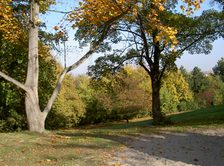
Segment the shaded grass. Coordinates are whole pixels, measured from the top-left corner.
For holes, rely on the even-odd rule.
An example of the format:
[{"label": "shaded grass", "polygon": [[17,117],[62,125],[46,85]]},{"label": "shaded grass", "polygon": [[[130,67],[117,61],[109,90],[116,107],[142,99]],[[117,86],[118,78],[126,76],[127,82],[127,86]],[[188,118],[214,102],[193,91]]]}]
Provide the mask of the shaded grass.
[{"label": "shaded grass", "polygon": [[219,106],[211,107],[194,111],[182,113],[180,114],[170,116],[173,121],[177,124],[181,125],[186,124],[193,125],[191,124],[205,125],[220,124],[224,123],[224,106],[222,105],[223,106]]},{"label": "shaded grass", "polygon": [[[224,123],[224,105],[219,105],[221,106],[215,106],[207,108],[200,109],[198,110],[180,113],[168,116],[171,120],[173,123],[173,125],[169,125],[168,127],[172,127],[177,126],[181,127],[182,126],[192,126],[197,125],[201,126],[203,125],[207,126],[209,125],[210,127],[213,126],[221,125],[221,127]],[[142,121],[132,122],[128,124],[119,124],[111,125],[106,128],[110,129],[124,129],[133,128],[138,127],[136,128],[142,127],[151,126],[152,122],[152,119],[148,118],[148,119]],[[156,126],[153,127],[157,128]],[[157,127],[160,128],[162,127]]]},{"label": "shaded grass", "polygon": [[224,106],[218,106],[214,107],[169,116],[175,124],[169,126],[152,126],[151,124],[152,120],[148,118],[138,121],[132,121],[129,123],[118,123],[120,124],[109,123],[104,125],[88,126],[76,129],[52,131],[45,134],[36,134],[27,132],[15,133],[0,133],[0,165],[59,165],[92,165],[90,166],[99,165],[106,165],[107,160],[113,152],[124,146],[126,141],[133,136],[138,136],[139,134],[154,133],[165,131],[185,131],[192,128],[211,128],[224,127]]}]

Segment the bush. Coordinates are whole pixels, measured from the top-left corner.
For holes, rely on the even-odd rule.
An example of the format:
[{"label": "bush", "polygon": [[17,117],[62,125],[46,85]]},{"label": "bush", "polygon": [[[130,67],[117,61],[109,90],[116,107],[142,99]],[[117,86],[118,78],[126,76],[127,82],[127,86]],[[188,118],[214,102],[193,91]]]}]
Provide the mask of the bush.
[{"label": "bush", "polygon": [[198,103],[195,101],[181,101],[177,106],[177,110],[180,112],[187,111],[191,111],[199,109]]}]

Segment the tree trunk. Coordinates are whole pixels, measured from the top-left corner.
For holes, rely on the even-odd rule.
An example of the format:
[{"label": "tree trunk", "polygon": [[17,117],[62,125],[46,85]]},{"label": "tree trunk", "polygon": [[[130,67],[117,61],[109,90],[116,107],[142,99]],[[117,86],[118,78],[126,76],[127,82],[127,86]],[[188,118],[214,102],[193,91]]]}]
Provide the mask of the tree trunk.
[{"label": "tree trunk", "polygon": [[161,111],[160,104],[160,83],[157,79],[153,78],[151,79],[152,81],[152,112],[153,120],[153,124],[155,124],[155,125],[163,123],[164,119],[164,118]]},{"label": "tree trunk", "polygon": [[39,71],[38,47],[38,32],[39,28],[38,28],[39,10],[39,5],[37,1],[35,0],[31,0],[30,3],[30,15],[29,36],[29,46],[28,61],[27,76],[25,84],[25,86],[28,90],[26,93],[25,101],[27,118],[29,129],[30,131],[42,133],[45,129],[44,122],[45,124],[45,118],[46,118],[41,111],[39,105],[38,87]]},{"label": "tree trunk", "polygon": [[44,132],[45,128],[45,121],[46,117],[44,113],[42,112],[41,111],[39,105],[38,100],[35,95],[31,95],[30,93],[26,93],[25,103],[26,107],[27,120],[29,129],[29,131],[33,132],[37,132],[40,133]]},{"label": "tree trunk", "polygon": [[0,77],[2,77],[6,80],[16,85],[21,88],[26,92],[25,101],[26,111],[29,130],[33,132],[37,132],[42,133],[45,129],[45,121],[48,114],[60,90],[63,79],[66,74],[67,73],[76,68],[81,64],[88,58],[98,49],[110,30],[110,25],[112,20],[106,24],[100,37],[98,41],[93,45],[91,45],[90,50],[81,58],[76,62],[70,66],[64,69],[59,78],[56,86],[51,97],[48,102],[47,105],[43,111],[40,110],[39,102],[38,89],[39,70],[38,49],[38,37],[39,23],[40,25],[39,18],[39,0],[30,0],[30,7],[29,30],[29,46],[28,61],[26,81],[25,84],[23,84],[9,76],[0,71]]}]

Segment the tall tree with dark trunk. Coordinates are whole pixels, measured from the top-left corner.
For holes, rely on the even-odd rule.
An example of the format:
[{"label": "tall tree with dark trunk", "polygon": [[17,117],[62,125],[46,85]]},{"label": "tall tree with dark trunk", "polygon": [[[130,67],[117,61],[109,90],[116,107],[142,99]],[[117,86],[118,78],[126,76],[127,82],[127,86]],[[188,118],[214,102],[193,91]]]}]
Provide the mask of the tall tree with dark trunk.
[{"label": "tall tree with dark trunk", "polygon": [[159,12],[159,18],[161,27],[155,27],[152,20],[148,19],[148,16],[153,7],[149,1],[144,4],[140,6],[142,7],[137,9],[133,15],[129,13],[127,14],[127,18],[124,17],[113,26],[114,34],[115,35],[110,38],[113,42],[115,37],[118,42],[122,42],[124,46],[122,49],[114,50],[113,54],[109,57],[101,58],[101,61],[97,60],[98,71],[94,67],[90,67],[91,73],[95,75],[99,75],[99,72],[104,72],[105,67],[110,68],[117,68],[117,65],[121,64],[126,61],[130,60],[130,59],[143,67],[149,75],[151,79],[152,93],[152,112],[154,124],[161,124],[165,122],[168,122],[161,111],[160,106],[160,96],[161,80],[163,77],[165,71],[175,68],[175,61],[186,51],[193,54],[196,53],[209,53],[212,48],[211,43],[219,37],[223,37],[223,30],[224,26],[223,17],[224,17],[223,13],[215,11],[205,11],[201,16],[195,17],[190,17],[180,14],[176,14],[169,10]]}]

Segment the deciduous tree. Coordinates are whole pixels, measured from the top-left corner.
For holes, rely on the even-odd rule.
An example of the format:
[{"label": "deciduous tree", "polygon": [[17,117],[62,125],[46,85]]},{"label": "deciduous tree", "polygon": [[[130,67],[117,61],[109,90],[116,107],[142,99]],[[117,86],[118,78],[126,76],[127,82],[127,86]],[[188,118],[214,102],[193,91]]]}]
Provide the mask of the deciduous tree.
[{"label": "deciduous tree", "polygon": [[174,112],[181,111],[180,108],[183,103],[187,104],[193,100],[193,95],[191,91],[188,83],[184,78],[180,71],[169,71],[171,72],[166,72],[164,77],[162,81],[161,94],[160,93],[161,99],[161,108],[163,112],[168,113]]},{"label": "deciduous tree", "polygon": [[224,58],[221,58],[217,63],[217,64],[213,69],[214,74],[218,76],[220,76],[220,77],[224,83]]},{"label": "deciduous tree", "polygon": [[[112,68],[113,64],[117,69],[116,65],[122,64],[124,62],[131,59],[144,68],[151,78],[152,92],[152,110],[154,123],[159,124],[166,119],[164,117],[161,113],[160,104],[160,94],[161,82],[164,72],[173,68],[175,68],[175,61],[182,55],[184,51],[188,51],[190,53],[209,53],[212,48],[211,43],[219,37],[223,37],[223,13],[215,11],[205,11],[201,16],[193,17],[188,17],[185,15],[172,13],[171,8],[166,6],[166,10],[158,10],[154,11],[150,2],[144,0],[144,4],[138,3],[138,8],[131,13],[131,12],[122,17],[122,19],[116,22],[113,26],[113,33],[109,37],[112,44],[114,41],[124,43],[124,48],[115,50],[112,56],[107,56],[96,61],[97,62],[96,66],[101,66],[101,68],[90,67],[94,76],[98,76],[97,72],[104,72],[103,68]],[[158,23],[157,24],[153,22],[153,18],[148,18],[153,10]]]},{"label": "deciduous tree", "polygon": [[[110,27],[107,25],[104,27],[97,40],[94,41],[91,46],[89,51],[80,59],[76,62],[70,66],[66,67],[62,72],[59,77],[57,83],[53,92],[44,109],[40,109],[39,98],[39,94],[38,92],[39,86],[38,82],[39,78],[39,62],[38,41],[38,37],[39,27],[41,24],[40,18],[39,20],[40,6],[42,12],[46,11],[49,5],[55,1],[49,0],[45,1],[41,0],[33,0],[27,1],[23,1],[29,5],[30,6],[29,13],[30,11],[29,18],[27,24],[29,27],[29,31],[28,35],[29,37],[28,56],[27,73],[25,83],[23,83],[11,77],[4,73],[5,72],[0,71],[0,76],[12,83],[13,83],[25,91],[25,105],[28,124],[30,131],[39,132],[43,132],[45,129],[45,121],[48,114],[51,109],[54,102],[59,92],[63,80],[65,75],[69,72],[77,67],[91,55],[99,48],[100,44],[106,36],[107,32]],[[21,32],[19,31],[7,31],[11,28],[7,25],[12,23],[16,18],[13,14],[12,5],[13,1],[9,0],[3,0],[0,4],[0,8],[4,11],[5,9],[5,13],[1,13],[1,21],[2,23],[0,27],[0,31],[5,39],[12,38],[11,42],[15,39],[12,37],[14,32]],[[19,38],[17,37],[15,40]]]}]

